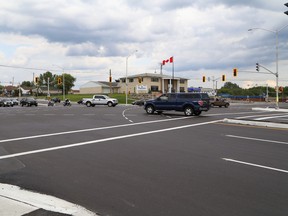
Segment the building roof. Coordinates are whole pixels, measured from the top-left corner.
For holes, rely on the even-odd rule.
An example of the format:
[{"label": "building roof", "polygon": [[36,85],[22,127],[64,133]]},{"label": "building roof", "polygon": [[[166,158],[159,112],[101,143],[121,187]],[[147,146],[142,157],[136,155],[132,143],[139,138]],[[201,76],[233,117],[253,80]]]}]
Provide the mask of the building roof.
[{"label": "building roof", "polygon": [[[99,86],[105,87],[109,88],[110,86],[110,82],[100,81],[90,81],[80,86],[80,88],[87,88]],[[118,87],[118,83],[116,82],[111,82],[111,86],[115,88]]]},{"label": "building roof", "polygon": [[[171,79],[173,78],[172,76],[161,74],[163,75],[156,73],[141,73],[143,74],[139,74],[128,76],[127,75],[128,80],[130,78],[147,77],[153,77],[167,79]],[[179,77],[174,76],[174,80],[175,79],[181,79],[188,80],[190,79]],[[126,77],[122,77],[119,79],[126,79]]]}]

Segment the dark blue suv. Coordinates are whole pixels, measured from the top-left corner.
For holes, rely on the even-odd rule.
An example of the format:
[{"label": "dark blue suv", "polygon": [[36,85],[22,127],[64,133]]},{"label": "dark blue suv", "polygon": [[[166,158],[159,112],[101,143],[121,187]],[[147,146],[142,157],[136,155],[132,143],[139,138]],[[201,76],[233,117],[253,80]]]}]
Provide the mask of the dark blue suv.
[{"label": "dark blue suv", "polygon": [[161,113],[164,111],[172,110],[177,111],[182,111],[187,116],[195,115],[199,115],[204,111],[208,111],[210,108],[210,99],[207,93],[167,93],[169,94],[164,94],[160,96],[155,99],[146,101],[144,105],[144,108],[148,114],[153,114],[154,112]]}]

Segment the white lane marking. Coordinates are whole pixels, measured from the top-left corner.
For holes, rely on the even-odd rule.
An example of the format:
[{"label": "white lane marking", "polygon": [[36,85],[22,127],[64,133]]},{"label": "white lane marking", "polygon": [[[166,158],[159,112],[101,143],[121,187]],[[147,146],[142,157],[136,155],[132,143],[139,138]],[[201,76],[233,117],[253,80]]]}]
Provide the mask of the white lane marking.
[{"label": "white lane marking", "polygon": [[96,140],[71,144],[55,147],[48,148],[30,151],[18,153],[7,155],[0,156],[0,160],[9,158],[16,157],[33,154],[45,152],[52,151],[69,148],[87,145],[98,143],[122,139],[139,136],[151,134],[164,132],[181,129],[198,126],[210,124],[218,122],[222,120],[214,120],[216,121],[212,121],[199,123],[188,125],[174,127],[170,128],[162,129],[151,131],[143,132],[132,134],[125,135],[107,138]]},{"label": "white lane marking", "polygon": [[259,141],[272,143],[283,144],[288,145],[288,142],[279,141],[271,140],[257,138],[247,137],[232,135],[225,135],[225,136],[234,138],[243,139],[250,140]]},{"label": "white lane marking", "polygon": [[86,132],[100,130],[110,129],[124,127],[128,127],[138,125],[147,124],[158,123],[168,121],[173,121],[186,119],[193,118],[191,117],[181,117],[183,118],[168,119],[158,120],[143,122],[135,123],[131,124],[127,124],[111,126],[96,128],[85,129],[70,131],[61,132],[46,134],[37,135],[22,137],[8,139],[0,140],[0,143],[16,141],[22,140],[33,139],[44,137],[55,136],[69,134]]},{"label": "white lane marking", "polygon": [[277,118],[288,117],[288,115],[284,115],[280,116],[276,115],[277,116],[271,116],[259,118],[253,119],[256,120],[263,120]]},{"label": "white lane marking", "polygon": [[250,163],[242,161],[231,159],[226,158],[222,158],[223,160],[231,162],[243,164],[256,167],[267,169],[280,172],[288,173],[288,170],[286,170],[270,167],[257,164]]},{"label": "white lane marking", "polygon": [[[35,209],[40,208],[44,209],[48,211],[56,212],[66,214],[78,216],[95,216],[98,215],[80,206],[52,196],[38,193],[25,190],[17,186],[10,185],[8,184],[4,184],[0,183],[0,196],[1,196],[7,199],[10,199],[17,202],[17,205],[13,206],[14,210],[12,211],[16,213],[15,208],[18,209],[20,205],[30,207],[31,211]],[[10,208],[9,215],[12,213]],[[4,213],[3,212],[0,211],[0,213]],[[17,214],[12,214],[15,215]]]}]

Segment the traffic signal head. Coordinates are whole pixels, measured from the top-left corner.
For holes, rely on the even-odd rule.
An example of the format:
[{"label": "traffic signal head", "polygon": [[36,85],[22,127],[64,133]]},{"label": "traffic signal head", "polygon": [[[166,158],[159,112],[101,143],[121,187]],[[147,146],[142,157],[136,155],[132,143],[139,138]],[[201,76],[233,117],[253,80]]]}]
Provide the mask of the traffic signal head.
[{"label": "traffic signal head", "polygon": [[138,77],[138,83],[142,83],[142,78],[140,77]]},{"label": "traffic signal head", "polygon": [[222,81],[226,81],[226,76],[224,75],[222,75]]},{"label": "traffic signal head", "polygon": [[112,77],[110,75],[109,77],[109,81],[111,84],[112,80]]},{"label": "traffic signal head", "polygon": [[35,77],[35,83],[38,84],[39,82],[39,77]]},{"label": "traffic signal head", "polygon": [[58,84],[59,86],[62,82],[61,76],[60,78],[59,76],[57,80]]},{"label": "traffic signal head", "polygon": [[260,72],[259,71],[259,63],[256,63],[256,71]]},{"label": "traffic signal head", "polygon": [[206,82],[206,77],[204,75],[202,78],[203,83],[204,82]]},{"label": "traffic signal head", "polygon": [[234,68],[233,71],[233,76],[236,77],[237,77],[238,73],[238,69],[236,68]]}]

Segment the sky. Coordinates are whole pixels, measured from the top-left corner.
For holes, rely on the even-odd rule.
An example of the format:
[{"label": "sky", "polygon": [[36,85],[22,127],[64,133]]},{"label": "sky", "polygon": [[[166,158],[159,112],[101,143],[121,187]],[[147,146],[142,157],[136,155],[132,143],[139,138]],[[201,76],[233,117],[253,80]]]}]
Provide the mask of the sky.
[{"label": "sky", "polygon": [[[278,63],[279,85],[288,86],[288,26],[288,16],[283,13],[288,10],[284,5],[288,0],[274,0],[193,0],[147,0],[143,1],[135,0],[52,0],[0,0],[0,85],[7,85],[11,83],[17,85],[25,81],[32,81],[34,77],[49,71],[55,74],[69,73],[76,78],[74,89],[79,89],[81,85],[89,81],[108,81],[110,69],[112,76],[112,80],[131,75],[146,73],[160,73],[160,62],[174,56],[174,72],[175,76],[189,79],[188,86],[212,88],[213,84],[219,88],[225,84],[221,79],[222,75],[226,75],[226,81],[238,84],[242,88],[267,85],[274,87],[276,83],[277,61]],[[163,66],[163,74],[172,76],[172,64],[168,63]],[[260,67],[260,73],[256,73],[255,66],[257,62],[269,70]],[[233,68],[238,68],[238,77],[233,77],[232,72]],[[202,76],[206,77],[206,82],[202,83]],[[278,34],[278,43],[275,42]],[[278,61],[275,60],[278,53]]]}]

